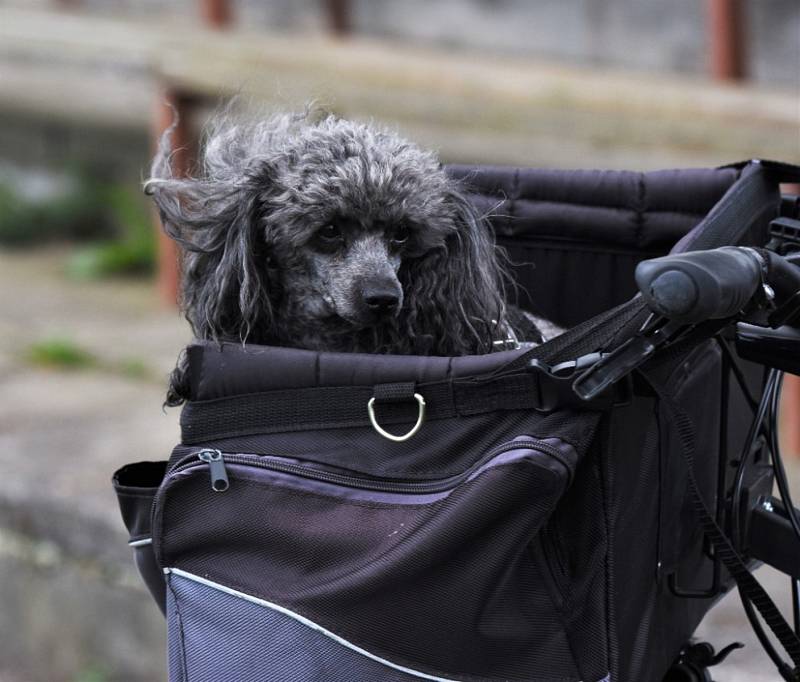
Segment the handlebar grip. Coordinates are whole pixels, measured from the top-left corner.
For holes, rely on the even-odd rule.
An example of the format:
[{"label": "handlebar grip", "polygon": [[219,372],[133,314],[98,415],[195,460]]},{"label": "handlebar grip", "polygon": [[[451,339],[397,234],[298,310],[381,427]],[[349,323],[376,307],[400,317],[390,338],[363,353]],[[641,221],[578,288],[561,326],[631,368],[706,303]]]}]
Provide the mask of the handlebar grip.
[{"label": "handlebar grip", "polygon": [[643,261],[636,267],[635,276],[638,287],[651,310],[672,320],[687,324],[696,324],[706,320],[732,317],[741,311],[754,296],[762,281],[762,265],[759,258],[752,250],[739,247],[722,247],[713,250],[690,252]]}]

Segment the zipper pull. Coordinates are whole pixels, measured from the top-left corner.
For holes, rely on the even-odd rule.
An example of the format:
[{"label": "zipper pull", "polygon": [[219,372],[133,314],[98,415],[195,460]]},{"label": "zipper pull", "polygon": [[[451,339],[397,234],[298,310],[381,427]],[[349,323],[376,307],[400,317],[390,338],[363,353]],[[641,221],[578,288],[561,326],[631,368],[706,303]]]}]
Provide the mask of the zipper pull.
[{"label": "zipper pull", "polygon": [[209,450],[203,450],[197,453],[198,458],[209,465],[212,490],[216,492],[225,492],[229,487],[229,481],[222,453],[218,450],[207,449]]}]

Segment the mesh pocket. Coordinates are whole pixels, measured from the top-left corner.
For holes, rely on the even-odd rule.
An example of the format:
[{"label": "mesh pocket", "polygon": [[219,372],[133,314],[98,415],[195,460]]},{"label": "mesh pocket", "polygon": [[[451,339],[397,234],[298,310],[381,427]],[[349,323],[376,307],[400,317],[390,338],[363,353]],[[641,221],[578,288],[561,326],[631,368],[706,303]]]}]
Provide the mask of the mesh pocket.
[{"label": "mesh pocket", "polygon": [[[309,470],[303,462],[227,454],[222,465],[187,464],[172,471],[161,491],[154,519],[154,536],[160,564],[170,571],[171,669],[175,679],[256,679],[307,682],[355,681],[386,682],[414,679],[527,682],[580,679],[559,612],[560,602],[540,532],[571,478],[578,455],[565,443],[525,440],[512,443],[462,475],[443,481],[364,481],[327,468]],[[223,465],[231,485],[224,493],[214,492],[210,482]]]}]

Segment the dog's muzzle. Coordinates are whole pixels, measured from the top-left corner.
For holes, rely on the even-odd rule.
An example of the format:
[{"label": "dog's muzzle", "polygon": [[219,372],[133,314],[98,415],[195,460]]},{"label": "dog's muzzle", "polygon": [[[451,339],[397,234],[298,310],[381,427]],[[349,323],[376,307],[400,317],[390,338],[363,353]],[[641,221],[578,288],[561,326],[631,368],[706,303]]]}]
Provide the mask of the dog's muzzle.
[{"label": "dog's muzzle", "polygon": [[380,317],[395,314],[401,305],[402,299],[402,292],[393,281],[371,283],[363,286],[361,290],[362,301],[365,312],[374,317]]}]

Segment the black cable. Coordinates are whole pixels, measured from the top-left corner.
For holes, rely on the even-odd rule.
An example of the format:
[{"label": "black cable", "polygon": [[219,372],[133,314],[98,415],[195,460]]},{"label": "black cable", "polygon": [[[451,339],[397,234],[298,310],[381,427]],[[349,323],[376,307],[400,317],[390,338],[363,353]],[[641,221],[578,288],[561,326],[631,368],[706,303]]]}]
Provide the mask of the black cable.
[{"label": "black cable", "polygon": [[716,337],[718,344],[728,359],[728,365],[733,372],[739,386],[752,411],[755,413],[759,403],[753,395],[748,385],[738,361],[731,349],[728,341],[719,334]]},{"label": "black cable", "polygon": [[[741,548],[741,516],[742,512],[740,505],[744,473],[746,468],[746,464],[752,453],[755,440],[761,429],[763,421],[773,403],[773,398],[778,380],[778,370],[770,370],[767,374],[766,379],[756,415],[750,427],[738,464],[732,497],[731,532],[731,543],[738,552]],[[784,679],[791,680],[790,674],[791,668],[782,658],[767,635],[750,600],[742,591],[738,590],[741,602],[747,618],[762,647],[779,671]]]},{"label": "black cable", "polygon": [[754,444],[761,430],[764,419],[771,404],[770,399],[775,386],[777,370],[769,370],[755,417],[751,425],[743,448],[741,452],[734,480],[731,503],[733,512],[731,521],[734,546],[739,550],[740,530],[739,525],[740,506],[744,475],[747,463],[752,454]]},{"label": "black cable", "polygon": [[784,374],[780,372],[770,403],[769,426],[770,450],[774,472],[780,498],[798,541],[800,541],[800,525],[798,521],[780,451],[778,436],[778,423],[779,401]]},{"label": "black cable", "polygon": [[[780,450],[778,430],[780,395],[783,379],[783,374],[781,374],[771,400],[769,420],[770,442],[770,449],[775,476],[780,498],[798,541],[800,541],[800,525],[792,498]],[[791,575],[792,611],[795,631],[800,633],[800,605],[798,591],[798,580]]]},{"label": "black cable", "polygon": [[791,580],[792,594],[792,608],[795,631],[800,635],[800,600],[799,581],[793,576],[789,579]]}]

